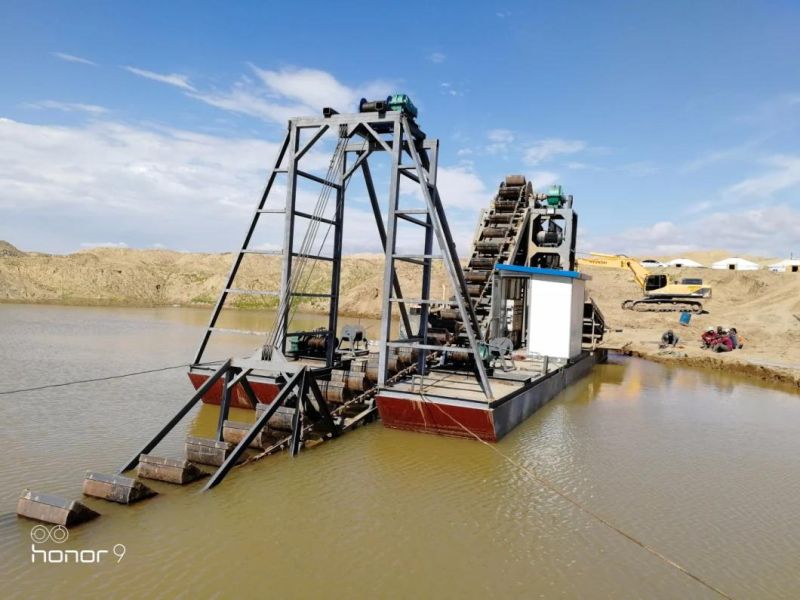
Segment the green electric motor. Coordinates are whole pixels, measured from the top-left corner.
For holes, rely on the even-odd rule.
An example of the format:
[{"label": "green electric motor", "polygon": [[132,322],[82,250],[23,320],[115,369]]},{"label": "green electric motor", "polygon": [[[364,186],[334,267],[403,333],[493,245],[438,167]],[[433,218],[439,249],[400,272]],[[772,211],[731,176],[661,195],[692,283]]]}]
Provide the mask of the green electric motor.
[{"label": "green electric motor", "polygon": [[564,199],[562,188],[560,185],[552,185],[548,191],[546,200],[548,205],[552,207],[557,207],[561,205]]},{"label": "green electric motor", "polygon": [[387,97],[387,103],[390,110],[402,112],[411,117],[416,118],[419,112],[407,94],[395,94]]}]

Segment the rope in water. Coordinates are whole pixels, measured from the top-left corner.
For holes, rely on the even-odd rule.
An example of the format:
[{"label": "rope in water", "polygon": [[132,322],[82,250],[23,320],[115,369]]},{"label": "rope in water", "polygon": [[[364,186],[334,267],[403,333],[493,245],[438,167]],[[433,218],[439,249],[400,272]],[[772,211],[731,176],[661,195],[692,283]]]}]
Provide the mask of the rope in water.
[{"label": "rope in water", "polygon": [[[28,388],[24,388],[0,391],[0,395],[9,395],[14,394],[68,386],[87,383],[99,382],[165,371],[193,366],[187,362],[183,364],[139,371],[87,379],[48,384]],[[222,362],[220,361],[212,361],[214,362],[199,363],[205,365]]]},{"label": "rope in water", "polygon": [[467,433],[499,455],[505,460],[542,486],[568,502],[586,514],[645,550],[670,566],[674,568],[720,596],[728,600],[734,600],[731,596],[660,552],[656,549],[623,530],[568,495],[524,465],[516,461],[493,445],[481,438],[453,416],[447,413],[437,404],[430,401],[423,392],[419,392],[424,402],[435,407],[444,415]]}]

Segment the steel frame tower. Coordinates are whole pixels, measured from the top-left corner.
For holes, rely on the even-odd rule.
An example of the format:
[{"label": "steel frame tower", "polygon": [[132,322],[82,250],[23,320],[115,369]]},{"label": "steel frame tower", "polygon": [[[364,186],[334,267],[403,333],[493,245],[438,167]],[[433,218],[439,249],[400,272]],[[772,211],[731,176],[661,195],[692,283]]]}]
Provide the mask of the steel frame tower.
[{"label": "steel frame tower", "polygon": [[[209,323],[194,359],[194,364],[200,363],[212,334],[217,331],[268,336],[268,332],[250,332],[219,328],[216,324],[229,294],[275,295],[282,300],[276,326],[264,347],[259,368],[288,373],[298,369],[284,359],[288,336],[297,333],[289,330],[292,300],[300,296],[325,297],[329,300],[328,328],[322,334],[328,337],[326,367],[333,367],[335,360],[334,340],[337,332],[344,215],[348,183],[358,170],[362,174],[385,255],[379,354],[379,387],[387,380],[388,349],[398,347],[416,348],[420,351],[419,368],[424,369],[426,352],[450,350],[454,348],[428,344],[427,333],[428,312],[431,304],[430,287],[432,260],[442,260],[453,292],[453,303],[464,326],[468,346],[459,350],[473,353],[475,374],[485,395],[492,400],[491,386],[479,350],[480,337],[478,324],[437,187],[438,140],[426,138],[413,119],[403,112],[393,110],[344,114],[326,108],[323,117],[290,119],[287,133],[267,180],[266,187],[258,203],[241,247],[235,257],[225,285],[212,312]],[[234,287],[234,282],[246,254],[282,255],[281,290],[247,290]],[[298,179],[313,181],[330,189],[335,196],[335,210],[332,218],[297,210]],[[315,255],[296,246],[295,227],[297,218],[309,220],[309,226],[328,225],[333,231],[333,251],[331,256]],[[320,177],[302,168],[308,153],[329,131],[337,136],[337,152],[342,152],[341,160],[331,162],[336,167],[330,178]],[[299,288],[294,269],[298,260],[331,262],[331,284],[329,294],[309,293]],[[249,247],[262,215],[284,216],[284,238],[281,252]],[[386,152],[391,161],[387,198],[388,212],[385,226],[380,202],[369,166],[369,158],[375,152]],[[424,247],[421,254],[397,254],[397,232],[398,218],[424,228]],[[404,299],[396,268],[398,260],[422,266],[421,294],[419,298]],[[399,201],[401,177],[418,184],[425,208],[402,208]],[[286,174],[286,191],[282,208],[266,208],[268,201],[276,195],[276,176]],[[406,339],[390,339],[394,305],[398,307]],[[420,323],[417,331],[412,331],[408,304],[419,305]],[[442,253],[434,255],[434,240]]]}]

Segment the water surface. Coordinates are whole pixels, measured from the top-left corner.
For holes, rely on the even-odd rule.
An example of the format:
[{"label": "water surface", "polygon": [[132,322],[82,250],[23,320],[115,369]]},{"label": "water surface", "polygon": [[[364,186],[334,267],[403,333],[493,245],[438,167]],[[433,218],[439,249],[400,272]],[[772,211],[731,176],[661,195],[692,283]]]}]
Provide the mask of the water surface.
[{"label": "water surface", "polygon": [[[234,595],[280,597],[416,597],[713,598],[714,594],[549,491],[485,445],[476,442],[388,430],[375,423],[291,459],[281,455],[235,471],[211,493],[155,483],[161,496],[130,508],[87,499],[104,516],[72,531],[63,549],[108,549],[124,543],[126,557],[87,565],[31,564],[30,521],[14,517],[16,498],[23,487],[79,498],[84,470],[112,472],[186,400],[192,389],[182,369],[139,377],[0,396],[0,555],[4,597],[230,597]],[[496,446],[502,453],[540,474],[582,504],[736,598],[795,598],[800,596],[800,529],[797,508],[800,486],[800,398],[788,391],[762,386],[728,374],[673,368],[635,359],[615,359],[555,399]],[[0,305],[0,390],[186,363],[194,352],[209,311],[182,309],[130,309]],[[159,447],[158,454],[179,456],[183,433],[212,434],[217,408],[204,406],[192,412],[178,432]],[[268,326],[268,316],[236,311],[227,315],[227,326],[255,329]],[[215,346],[213,359],[250,350],[259,340],[227,338]]]}]

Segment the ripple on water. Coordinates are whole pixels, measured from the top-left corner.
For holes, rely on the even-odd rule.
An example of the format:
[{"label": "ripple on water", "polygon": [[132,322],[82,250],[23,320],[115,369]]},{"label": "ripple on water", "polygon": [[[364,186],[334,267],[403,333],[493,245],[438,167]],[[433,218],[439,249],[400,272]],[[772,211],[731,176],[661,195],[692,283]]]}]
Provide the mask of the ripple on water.
[{"label": "ripple on water", "polygon": [[[4,397],[1,410],[0,543],[5,587],[17,597],[99,595],[228,597],[233,590],[258,590],[268,595],[303,597],[325,593],[344,596],[450,596],[704,598],[713,594],[552,493],[495,452],[476,442],[387,430],[375,423],[292,459],[280,455],[232,472],[224,484],[210,493],[155,483],[162,496],[129,508],[87,499],[104,517],[72,531],[65,548],[108,548],[123,542],[128,550],[121,564],[43,566],[30,564],[29,523],[12,515],[19,490],[27,486],[78,498],[84,469],[111,471],[172,414],[190,389],[184,373],[176,372]],[[673,369],[636,359],[602,367],[555,399],[496,446],[499,451],[538,474],[577,501],[737,597],[799,597],[800,534],[795,501],[800,492],[800,406],[796,395],[694,370]],[[189,318],[180,311],[2,306],[4,333],[0,341],[0,387],[8,389],[25,362],[40,357],[33,367],[36,381],[59,381],[83,373],[99,374],[181,362],[191,355],[204,319]],[[216,422],[216,408],[204,407],[192,413],[181,432],[210,433]],[[180,435],[160,446],[159,454],[180,455]]]}]

